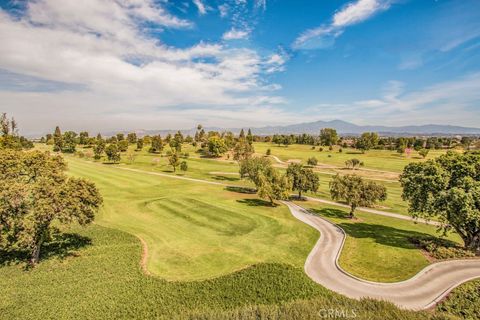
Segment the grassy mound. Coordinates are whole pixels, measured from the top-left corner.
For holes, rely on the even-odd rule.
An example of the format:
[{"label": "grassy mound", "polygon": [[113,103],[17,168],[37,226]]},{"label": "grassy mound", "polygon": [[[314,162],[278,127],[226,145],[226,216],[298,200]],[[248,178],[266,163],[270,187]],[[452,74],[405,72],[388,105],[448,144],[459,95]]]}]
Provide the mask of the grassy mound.
[{"label": "grassy mound", "polygon": [[142,249],[139,240],[126,233],[96,225],[83,229],[74,229],[69,231],[80,234],[79,239],[90,239],[78,246],[68,242],[63,249],[70,254],[51,256],[45,251],[46,258],[35,268],[27,271],[20,265],[0,266],[0,317],[4,319],[76,319],[187,318],[240,318],[245,319],[269,317],[282,314],[284,318],[294,318],[301,315],[305,318],[314,318],[323,310],[333,309],[354,311],[361,318],[404,319],[415,319],[428,318],[428,314],[402,311],[387,303],[371,301],[355,301],[333,293],[313,283],[304,273],[302,269],[282,264],[260,264],[229,275],[210,280],[186,282],[169,282],[159,278],[144,275],[139,265]]}]

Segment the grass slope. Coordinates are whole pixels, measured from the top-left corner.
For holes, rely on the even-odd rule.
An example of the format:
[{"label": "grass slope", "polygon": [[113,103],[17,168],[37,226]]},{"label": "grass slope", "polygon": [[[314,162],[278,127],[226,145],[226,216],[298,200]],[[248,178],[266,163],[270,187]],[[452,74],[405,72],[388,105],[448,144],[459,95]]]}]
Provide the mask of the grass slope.
[{"label": "grass slope", "polygon": [[[390,304],[376,301],[355,301],[333,293],[315,284],[304,274],[302,269],[283,264],[260,264],[238,272],[211,280],[187,282],[169,282],[156,277],[146,276],[140,270],[139,263],[142,249],[139,240],[126,233],[96,225],[84,229],[74,228],[69,231],[81,236],[60,245],[64,254],[61,259],[56,256],[45,259],[33,270],[25,271],[20,265],[0,266],[0,319],[9,319],[178,319],[194,318],[209,319],[244,319],[277,318],[282,314],[287,318],[314,318],[321,309],[341,309],[354,310],[360,319],[428,319],[430,314],[401,311]],[[87,244],[80,239],[90,239],[91,243]],[[83,242],[75,250],[75,242]]]},{"label": "grass slope", "polygon": [[301,267],[317,236],[315,231],[293,218],[286,207],[280,206],[273,208],[253,195],[228,191],[219,186],[155,176],[123,170],[106,165],[89,163],[69,157],[69,167],[72,174],[90,179],[96,183],[104,197],[105,204],[97,223],[117,228],[139,236],[147,243],[149,252],[148,270],[168,280],[193,280],[218,277],[260,262],[279,262]]}]

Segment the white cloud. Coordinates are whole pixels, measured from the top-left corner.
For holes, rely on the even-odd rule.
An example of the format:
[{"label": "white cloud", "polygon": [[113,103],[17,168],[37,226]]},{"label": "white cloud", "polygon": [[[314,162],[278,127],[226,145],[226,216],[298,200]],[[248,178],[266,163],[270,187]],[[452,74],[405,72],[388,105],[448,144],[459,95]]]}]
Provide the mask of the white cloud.
[{"label": "white cloud", "polygon": [[220,17],[223,18],[224,18],[228,15],[229,11],[229,7],[226,3],[221,5],[220,6],[219,4],[218,9],[220,13]]},{"label": "white cloud", "polygon": [[334,14],[331,22],[312,29],[308,29],[298,36],[292,45],[294,49],[320,49],[332,46],[336,38],[342,34],[346,27],[359,23],[368,19],[377,13],[386,10],[390,8],[392,0],[358,0],[348,4]]},{"label": "white cloud", "polygon": [[390,81],[382,88],[381,97],[341,104],[324,104],[311,109],[330,119],[340,118],[358,123],[397,125],[428,124],[434,123],[466,125],[477,127],[480,120],[480,115],[478,108],[480,101],[480,73],[475,73],[450,81],[440,83],[410,92],[405,91],[405,83],[398,81]]},{"label": "white cloud", "polygon": [[193,0],[194,5],[196,6],[200,15],[202,15],[206,14],[207,10],[207,9],[202,0]]},{"label": "white cloud", "polygon": [[249,35],[250,32],[246,30],[242,30],[234,29],[233,28],[223,34],[222,38],[225,40],[232,40],[247,39]]},{"label": "white cloud", "polygon": [[262,10],[266,10],[267,2],[267,0],[255,0],[254,4],[256,8],[261,8]]},{"label": "white cloud", "polygon": [[383,0],[359,0],[352,3],[347,4],[343,9],[335,13],[333,17],[332,26],[337,27],[344,27],[358,23],[359,23],[371,17],[375,14],[379,12],[388,9],[390,6],[390,2]]},{"label": "white cloud", "polygon": [[[189,28],[192,23],[173,16],[150,0],[119,1],[88,0],[77,2],[54,0],[39,0],[29,3],[25,16],[15,19],[0,9],[0,69],[22,75],[17,82],[27,78],[20,90],[13,90],[5,86],[0,87],[0,97],[2,108],[27,124],[33,123],[32,130],[40,126],[49,127],[68,119],[82,121],[90,127],[90,119],[99,118],[106,123],[120,113],[133,115],[138,113],[153,114],[158,123],[175,126],[187,119],[163,122],[161,110],[176,108],[184,110],[201,106],[205,109],[220,107],[236,111],[251,105],[266,107],[285,102],[282,98],[272,95],[272,89],[279,87],[263,81],[262,76],[272,64],[268,62],[271,57],[262,57],[255,50],[243,48],[229,48],[222,45],[201,42],[189,48],[176,48],[164,45],[158,38],[151,38],[144,28],[145,22],[163,28]],[[42,81],[49,81],[48,91],[38,91],[28,84],[28,77],[35,77]],[[61,84],[56,91],[51,88],[56,83]],[[132,123],[129,127],[141,127]],[[36,122],[37,118],[46,120]],[[208,114],[214,116],[215,111]]]}]

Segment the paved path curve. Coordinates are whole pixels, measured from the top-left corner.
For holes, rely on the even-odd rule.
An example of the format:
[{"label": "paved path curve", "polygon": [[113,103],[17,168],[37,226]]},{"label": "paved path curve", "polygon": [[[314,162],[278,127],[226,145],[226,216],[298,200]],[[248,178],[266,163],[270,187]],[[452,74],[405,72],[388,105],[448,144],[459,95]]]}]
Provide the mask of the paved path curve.
[{"label": "paved path curve", "polygon": [[338,261],[346,235],[340,227],[320,217],[311,214],[301,207],[290,202],[284,202],[289,208],[294,217],[320,231],[320,237],[305,262],[305,271],[310,278],[322,286],[351,298],[359,299],[365,297],[389,301],[404,309],[420,310],[430,308],[442,299],[455,287],[467,281],[480,277],[480,259],[460,260],[455,260],[440,262],[429,265],[413,277],[405,281],[393,283],[380,283],[363,280],[349,274],[339,266]]}]

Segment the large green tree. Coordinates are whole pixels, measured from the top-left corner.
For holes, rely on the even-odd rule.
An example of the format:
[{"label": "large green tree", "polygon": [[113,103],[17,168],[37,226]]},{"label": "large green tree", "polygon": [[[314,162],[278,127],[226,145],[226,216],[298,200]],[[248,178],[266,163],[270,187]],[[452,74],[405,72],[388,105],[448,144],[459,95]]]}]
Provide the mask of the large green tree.
[{"label": "large green tree", "polygon": [[213,136],[208,139],[208,145],[207,143],[208,149],[208,154],[213,157],[219,157],[223,155],[224,153],[228,151],[228,148],[224,140],[224,139],[221,138],[217,136]]},{"label": "large green tree", "polygon": [[0,250],[11,251],[25,251],[29,253],[33,264],[39,261],[42,246],[44,242],[48,240],[54,225],[76,222],[84,226],[93,221],[95,214],[102,203],[102,199],[94,184],[83,179],[68,177],[65,173],[66,165],[60,156],[52,156],[48,153],[39,151],[27,152],[8,150],[2,150],[0,154]]},{"label": "large green tree", "polygon": [[342,176],[337,174],[330,183],[330,193],[333,200],[339,201],[343,201],[349,205],[350,205],[350,217],[354,218],[354,213],[357,207],[369,207],[380,201],[385,201],[387,197],[387,191],[385,186],[371,181],[366,181],[359,176],[355,175],[348,175]]},{"label": "large green tree", "polygon": [[364,132],[357,140],[355,145],[357,149],[361,150],[364,152],[369,150],[377,146],[378,144],[379,138],[377,133],[373,132]]},{"label": "large green tree", "polygon": [[298,191],[298,197],[301,198],[302,196],[302,192],[309,192],[307,191],[315,192],[319,189],[319,179],[317,175],[313,171],[311,168],[305,168],[302,164],[296,163],[290,163],[286,171],[288,176],[292,182],[292,189]]},{"label": "large green tree", "polygon": [[76,150],[77,138],[76,140],[77,135],[75,132],[71,131],[68,131],[64,133],[63,138],[63,142],[61,151],[65,153],[74,153]]},{"label": "large green tree", "polygon": [[164,144],[162,139],[160,135],[156,135],[151,138],[151,145],[148,151],[151,153],[161,153],[164,147]]},{"label": "large green tree", "polygon": [[261,198],[269,200],[272,205],[274,205],[274,200],[284,200],[288,199],[292,188],[292,182],[286,174],[281,175],[278,170],[273,167],[269,159],[261,157],[263,158],[250,158],[240,161],[240,175],[249,179],[255,184],[258,194]]},{"label": "large green tree", "polygon": [[117,145],[117,144],[112,143],[114,144],[109,144],[105,149],[105,154],[106,154],[109,161],[115,163],[120,161],[121,159],[121,155],[120,150]]},{"label": "large green tree", "polygon": [[336,144],[338,142],[339,138],[336,130],[332,128],[322,128],[320,132],[320,141],[321,145],[328,146],[332,146]]},{"label": "large green tree", "polygon": [[450,151],[446,155],[421,163],[411,163],[405,167],[400,179],[403,190],[403,199],[409,202],[409,211],[414,217],[439,218],[443,223],[443,230],[446,232],[453,229],[461,236],[467,248],[478,251],[480,250],[480,153],[470,153],[460,154]]}]

